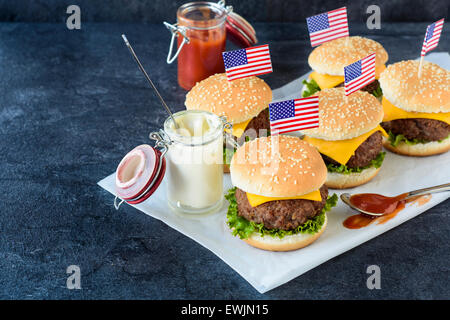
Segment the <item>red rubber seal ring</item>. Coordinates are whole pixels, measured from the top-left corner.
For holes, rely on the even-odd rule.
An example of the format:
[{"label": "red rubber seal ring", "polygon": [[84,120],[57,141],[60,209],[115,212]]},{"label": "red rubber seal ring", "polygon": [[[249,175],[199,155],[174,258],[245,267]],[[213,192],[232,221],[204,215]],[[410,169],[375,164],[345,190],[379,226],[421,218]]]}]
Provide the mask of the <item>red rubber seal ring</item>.
[{"label": "red rubber seal ring", "polygon": [[[139,198],[142,194],[149,186],[155,178],[156,174],[160,171],[161,152],[155,149],[148,145],[140,145],[128,153],[124,158],[125,159],[131,152],[135,152],[136,150],[144,152],[146,157],[144,167],[142,174],[136,178],[137,180],[136,182],[128,187],[124,188],[118,187],[116,184],[116,191],[118,196],[124,200],[130,200],[134,199]],[[116,178],[119,173],[120,167],[124,161],[122,160],[118,167],[116,171]]]},{"label": "red rubber seal ring", "polygon": [[156,180],[153,186],[144,194],[138,199],[130,201],[125,200],[127,203],[132,204],[138,204],[146,200],[157,190],[161,183],[164,177],[166,168],[166,162],[164,158],[160,158],[162,159],[162,163],[160,173],[156,179]]},{"label": "red rubber seal ring", "polygon": [[226,26],[227,34],[230,40],[235,44],[243,48],[249,47],[255,45],[257,42],[256,33],[254,29],[249,22],[239,15],[233,12],[230,12],[227,17]]}]

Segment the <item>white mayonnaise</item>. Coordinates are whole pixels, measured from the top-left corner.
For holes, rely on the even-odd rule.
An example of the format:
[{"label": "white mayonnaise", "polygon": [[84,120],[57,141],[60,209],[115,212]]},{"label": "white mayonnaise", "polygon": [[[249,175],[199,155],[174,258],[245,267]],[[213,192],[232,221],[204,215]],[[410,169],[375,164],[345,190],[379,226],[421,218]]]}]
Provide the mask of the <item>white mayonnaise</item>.
[{"label": "white mayonnaise", "polygon": [[167,193],[170,206],[179,212],[197,214],[211,212],[220,207],[223,199],[223,122],[219,117],[209,112],[194,110],[177,112],[174,116],[179,128],[175,129],[173,121],[170,117],[165,121],[164,130],[172,142],[166,155],[167,170],[166,175],[168,188]]}]

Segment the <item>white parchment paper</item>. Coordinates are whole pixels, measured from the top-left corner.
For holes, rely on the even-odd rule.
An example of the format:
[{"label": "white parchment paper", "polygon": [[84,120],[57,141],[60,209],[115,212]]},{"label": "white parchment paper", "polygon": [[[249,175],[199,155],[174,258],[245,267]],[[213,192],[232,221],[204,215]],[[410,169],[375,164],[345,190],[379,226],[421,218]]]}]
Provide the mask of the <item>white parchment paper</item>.
[{"label": "white parchment paper", "polygon": [[[336,256],[361,244],[393,228],[425,211],[450,197],[450,192],[433,195],[430,201],[422,205],[411,203],[394,218],[383,224],[373,224],[365,228],[354,230],[346,229],[342,224],[345,219],[355,213],[340,201],[328,214],[328,226],[322,236],[308,247],[293,252],[268,252],[254,248],[237,238],[232,236],[226,224],[226,202],[221,211],[208,216],[193,218],[174,214],[167,205],[166,188],[166,179],[157,190],[146,202],[133,206],[146,214],[162,221],[171,227],[196,241],[210,250],[230,266],[261,293],[265,292],[285,283]],[[330,190],[330,194],[346,192],[356,193],[361,192],[373,192],[388,195],[395,195],[412,190],[450,182],[450,151],[442,155],[423,158],[405,157],[388,152],[379,174],[368,184],[345,191]],[[290,99],[300,97],[301,82],[308,75],[304,76],[274,91],[274,100]],[[427,56],[425,60],[434,62],[450,70],[450,57],[448,53],[433,53]],[[98,182],[101,187],[114,194],[114,173]],[[224,191],[232,187],[229,175],[224,176]],[[111,206],[115,196],[111,195]]]}]

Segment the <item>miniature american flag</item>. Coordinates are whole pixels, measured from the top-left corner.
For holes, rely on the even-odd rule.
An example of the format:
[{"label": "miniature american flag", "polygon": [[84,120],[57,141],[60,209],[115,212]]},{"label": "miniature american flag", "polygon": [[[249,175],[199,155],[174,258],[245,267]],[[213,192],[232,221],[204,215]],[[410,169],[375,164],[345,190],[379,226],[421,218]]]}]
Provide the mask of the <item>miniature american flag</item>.
[{"label": "miniature american flag", "polygon": [[270,124],[271,134],[273,135],[295,131],[315,128],[319,127],[319,100],[318,96],[314,96],[310,97],[283,101],[269,104]]},{"label": "miniature american flag", "polygon": [[269,48],[268,44],[260,46],[226,52],[223,52],[223,56],[227,78],[230,81],[237,79],[269,73],[273,72]]},{"label": "miniature american flag", "polygon": [[345,82],[344,83],[346,96],[347,96],[374,81],[375,81],[375,59],[376,55],[373,53],[367,57],[360,60],[345,67],[344,66],[344,70]]},{"label": "miniature american flag", "polygon": [[316,46],[328,41],[343,37],[349,36],[349,32],[346,7],[342,7],[342,8],[331,11],[310,17],[307,18],[307,24],[310,36],[311,44],[312,47]]},{"label": "miniature american flag", "polygon": [[444,18],[428,26],[427,29],[423,43],[421,54],[422,58],[428,52],[436,48],[439,42],[440,37],[444,22]]}]

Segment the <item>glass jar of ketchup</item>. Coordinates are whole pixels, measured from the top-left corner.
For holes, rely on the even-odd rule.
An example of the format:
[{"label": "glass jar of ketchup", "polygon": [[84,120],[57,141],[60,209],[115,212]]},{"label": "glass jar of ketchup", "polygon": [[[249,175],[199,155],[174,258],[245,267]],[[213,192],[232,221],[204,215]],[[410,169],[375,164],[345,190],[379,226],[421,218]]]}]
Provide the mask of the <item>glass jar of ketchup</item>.
[{"label": "glass jar of ketchup", "polygon": [[[224,66],[222,54],[225,50],[226,38],[226,22],[227,16],[231,11],[232,7],[226,7],[220,3],[204,2],[192,2],[183,5],[177,9],[177,25],[172,25],[165,22],[166,27],[172,32],[172,40],[170,46],[167,62],[172,63],[178,56],[178,83],[184,89],[189,90],[198,82],[214,74],[224,72]],[[178,49],[175,55],[171,58],[173,43],[176,36]]]}]

